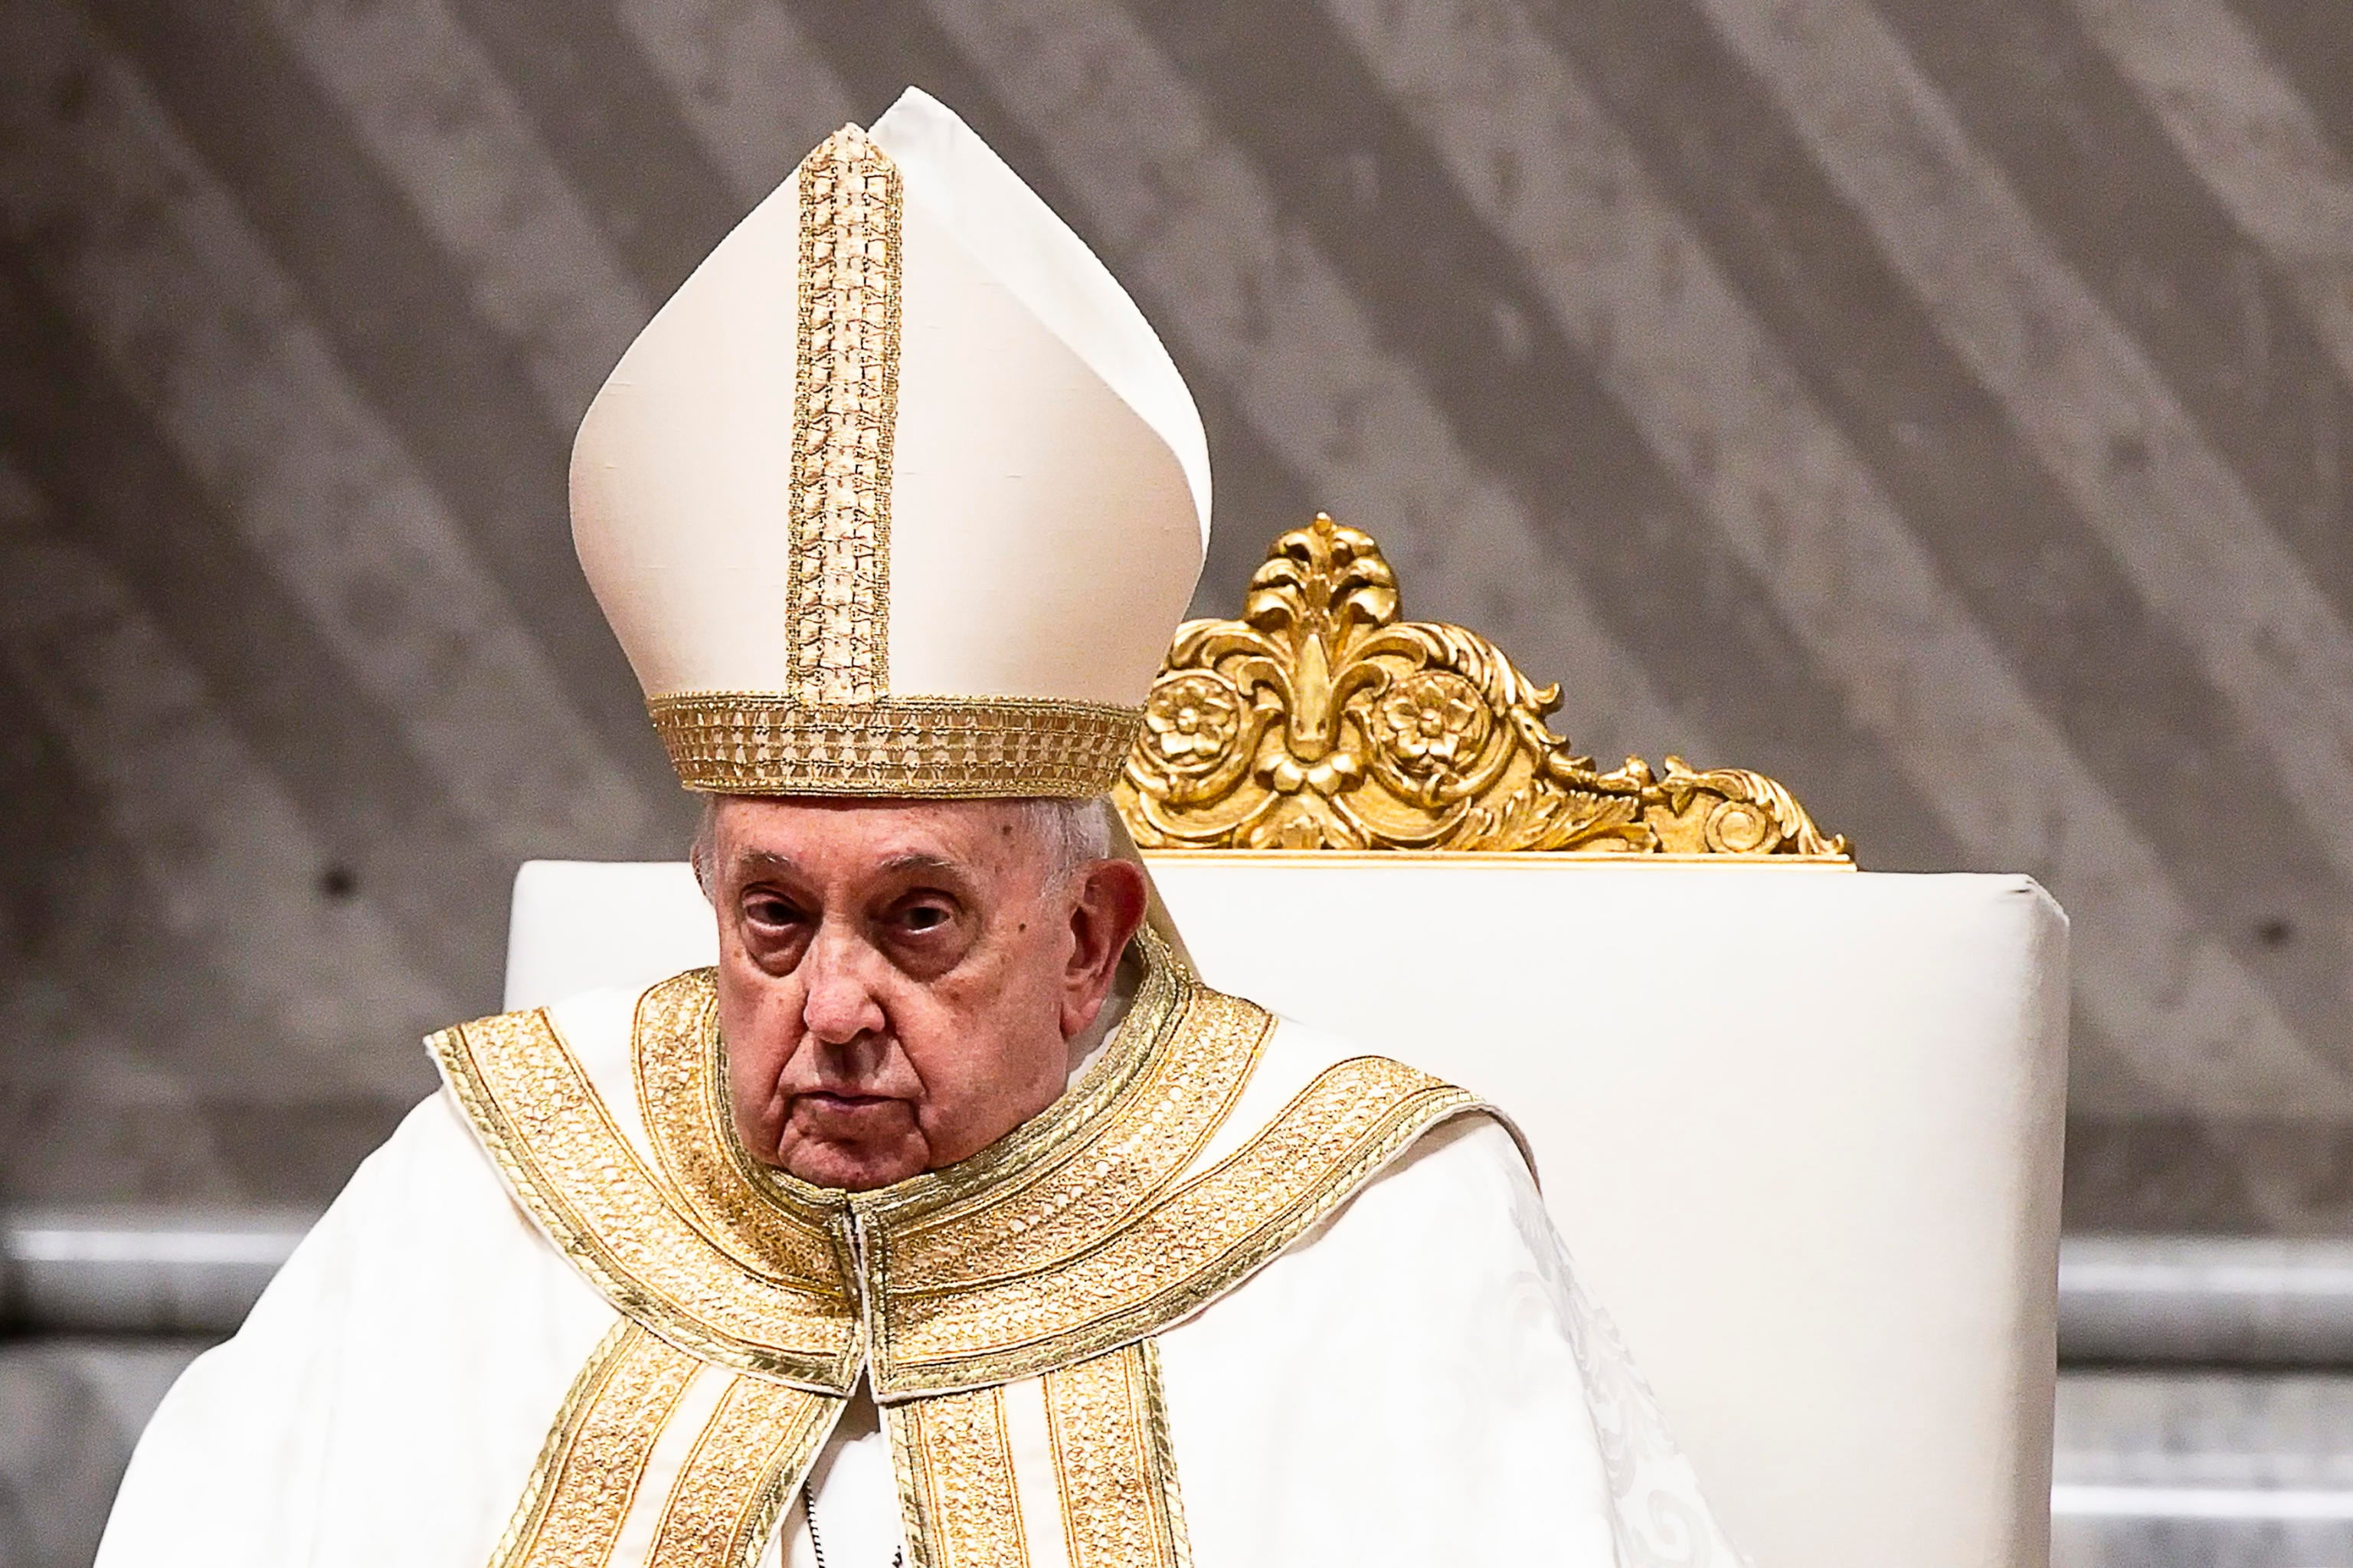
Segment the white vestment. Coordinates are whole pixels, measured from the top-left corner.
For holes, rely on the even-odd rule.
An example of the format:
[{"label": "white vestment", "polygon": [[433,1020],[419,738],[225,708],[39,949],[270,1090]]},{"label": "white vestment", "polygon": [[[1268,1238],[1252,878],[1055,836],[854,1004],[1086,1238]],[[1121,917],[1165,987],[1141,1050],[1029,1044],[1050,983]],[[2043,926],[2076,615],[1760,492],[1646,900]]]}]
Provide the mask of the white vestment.
[{"label": "white vestment", "polygon": [[[629,1466],[597,1459],[594,1410],[627,1403],[585,1372],[623,1340],[674,1359],[663,1319],[634,1305],[654,1333],[627,1322],[626,1245],[596,1266],[540,1196],[519,1204],[512,1156],[486,1153],[480,1108],[445,1086],[367,1160],[231,1340],[198,1359],[171,1393],[138,1446],[98,1559],[104,1568],[480,1568],[490,1563],[813,1562],[800,1497],[812,1490],[827,1568],[882,1568],[915,1530],[909,1563],[1184,1562],[1211,1568],[1364,1564],[1736,1564],[1621,1344],[1575,1281],[1514,1137],[1467,1097],[1410,1128],[1282,1245],[1134,1342],[1087,1361],[934,1378],[947,1396],[901,1402],[913,1374],[879,1359],[852,1364],[797,1458],[773,1460],[764,1490],[708,1483],[712,1497],[748,1499],[699,1538],[684,1478],[723,1468],[722,1404],[794,1390],[691,1361]],[[1272,1125],[1365,1058],[1312,1029],[1269,1022],[1217,1124],[1182,1165],[1188,1179],[1247,1159]],[[547,1032],[602,1097],[604,1116],[641,1152],[659,1103],[630,1104],[633,998],[600,994],[549,1009]],[[1073,1422],[1106,1385],[1139,1389],[1145,1467],[1160,1478],[1147,1503],[1089,1500],[1091,1437]],[[916,1330],[891,1330],[870,1302],[855,1356],[894,1331],[910,1368]],[[869,1390],[904,1421],[898,1467]],[[997,1423],[977,1450],[941,1412]],[[1087,1383],[1088,1369],[1113,1366],[1126,1384]],[[932,1478],[933,1492],[910,1494],[909,1466]]]}]

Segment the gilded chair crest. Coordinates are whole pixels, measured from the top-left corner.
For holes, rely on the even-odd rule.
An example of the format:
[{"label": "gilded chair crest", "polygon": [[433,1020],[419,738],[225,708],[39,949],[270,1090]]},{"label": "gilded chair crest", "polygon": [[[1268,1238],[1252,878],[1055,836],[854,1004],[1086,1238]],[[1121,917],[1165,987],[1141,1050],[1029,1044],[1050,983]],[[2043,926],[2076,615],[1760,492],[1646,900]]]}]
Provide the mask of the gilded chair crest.
[{"label": "gilded chair crest", "polygon": [[1746,769],[1695,770],[1669,755],[1662,776],[1639,758],[1604,772],[1547,728],[1560,689],[1534,683],[1489,640],[1457,625],[1403,620],[1396,576],[1371,535],[1320,514],[1310,525],[1281,534],[1253,577],[1240,620],[1192,620],[1179,629],[1148,702],[1145,726],[1113,793],[1140,845],[1153,849],[1523,851],[1680,856],[1791,857],[1852,864],[1845,838],[1825,835],[1779,783]]}]

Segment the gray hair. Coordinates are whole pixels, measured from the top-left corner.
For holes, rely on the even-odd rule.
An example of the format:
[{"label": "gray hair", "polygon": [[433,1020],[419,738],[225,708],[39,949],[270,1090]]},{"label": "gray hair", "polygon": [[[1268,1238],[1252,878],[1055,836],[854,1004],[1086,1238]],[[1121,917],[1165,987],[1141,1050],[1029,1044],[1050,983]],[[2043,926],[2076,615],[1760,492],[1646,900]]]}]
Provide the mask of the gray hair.
[{"label": "gray hair", "polygon": [[[1113,839],[1110,801],[1106,796],[1082,799],[1024,798],[991,802],[1012,810],[1048,853],[1049,885],[1059,887],[1087,864],[1112,857]],[[722,795],[705,794],[689,856],[699,884],[710,893],[716,849],[716,814]]]},{"label": "gray hair", "polygon": [[1110,813],[1113,808],[1106,797],[1079,800],[1052,798],[1022,799],[1010,802],[1027,821],[1032,832],[1048,848],[1051,879],[1059,885],[1089,863],[1112,857],[1113,835]]}]

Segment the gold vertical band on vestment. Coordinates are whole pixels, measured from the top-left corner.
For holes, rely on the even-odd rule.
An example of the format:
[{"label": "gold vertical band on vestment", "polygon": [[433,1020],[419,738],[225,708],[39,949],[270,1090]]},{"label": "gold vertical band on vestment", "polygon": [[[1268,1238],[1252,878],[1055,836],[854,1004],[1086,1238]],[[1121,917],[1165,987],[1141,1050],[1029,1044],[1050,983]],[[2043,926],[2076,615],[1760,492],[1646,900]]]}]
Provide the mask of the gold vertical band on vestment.
[{"label": "gold vertical band on vestment", "polygon": [[701,1363],[626,1319],[603,1340],[572,1384],[514,1515],[491,1561],[491,1568],[606,1568],[639,1488],[657,1441]]},{"label": "gold vertical band on vestment", "polygon": [[704,1234],[617,1127],[596,1090],[543,1010],[504,1014],[439,1032],[427,1042],[447,1083],[515,1196],[552,1241],[617,1309],[714,1363],[845,1393],[855,1382],[860,1346],[858,1319],[843,1281],[811,1288],[748,1271]]},{"label": "gold vertical band on vestment", "polygon": [[856,126],[845,126],[810,154],[799,168],[797,348],[786,615],[791,699],[802,707],[871,704],[888,690],[888,597],[890,510],[900,350],[902,182],[892,160]]},{"label": "gold vertical band on vestment", "polygon": [[1044,1375],[1049,1429],[1071,1568],[1187,1568],[1190,1552],[1166,1418],[1155,1341],[1146,1340]]},{"label": "gold vertical band on vestment", "polygon": [[1026,1568],[1029,1559],[1017,1498],[1002,1387],[991,1387],[969,1393],[937,1396],[884,1408],[901,1491],[909,1568]]},{"label": "gold vertical band on vestment", "polygon": [[731,1382],[695,1442],[664,1504],[647,1568],[752,1568],[805,1478],[843,1402],[739,1372]]},{"label": "gold vertical band on vestment", "polygon": [[1135,1349],[1140,1361],[1144,1393],[1144,1414],[1148,1449],[1154,1467],[1153,1483],[1166,1520],[1172,1562],[1177,1568],[1191,1568],[1190,1545],[1168,1415],[1165,1378],[1158,1340],[1144,1340]]},{"label": "gold vertical band on vestment", "polygon": [[638,1107],[656,1164],[677,1207],[696,1231],[751,1276],[820,1293],[838,1292],[844,1263],[821,1219],[757,1201],[758,1179],[733,1133],[724,1054],[717,1026],[718,1004],[712,971],[697,969],[655,985],[641,995],[633,1019],[631,1065]]}]

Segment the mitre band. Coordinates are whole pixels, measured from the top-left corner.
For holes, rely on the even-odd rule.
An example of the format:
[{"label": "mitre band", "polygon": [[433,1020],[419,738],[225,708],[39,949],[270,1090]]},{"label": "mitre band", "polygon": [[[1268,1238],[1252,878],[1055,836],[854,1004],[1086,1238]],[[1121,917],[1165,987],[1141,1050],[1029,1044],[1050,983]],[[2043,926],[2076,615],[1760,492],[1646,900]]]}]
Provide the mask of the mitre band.
[{"label": "mitre band", "polygon": [[1093,798],[1112,789],[1140,730],[1141,709],[1051,699],[899,698],[861,705],[798,705],[769,694],[709,693],[654,698],[648,706],[680,779],[690,789],[721,793],[873,796],[943,799],[1034,797]]}]

